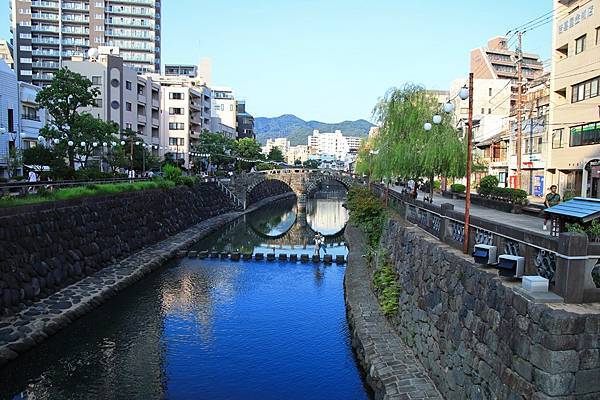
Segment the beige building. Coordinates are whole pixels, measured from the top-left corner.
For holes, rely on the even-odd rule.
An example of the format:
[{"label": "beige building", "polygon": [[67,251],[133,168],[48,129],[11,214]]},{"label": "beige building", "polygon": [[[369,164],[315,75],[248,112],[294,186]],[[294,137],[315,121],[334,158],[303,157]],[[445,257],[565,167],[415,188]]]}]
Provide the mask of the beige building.
[{"label": "beige building", "polygon": [[552,129],[552,137],[549,164],[546,177],[549,184],[557,184],[561,192],[570,192],[577,195],[600,198],[600,30],[600,0],[554,0],[553,50],[550,95],[550,122]]},{"label": "beige building", "polygon": [[5,63],[12,69],[14,69],[14,60],[12,54],[13,50],[11,45],[5,40],[0,40],[0,59],[4,60]]},{"label": "beige building", "polygon": [[210,88],[212,89],[212,112],[213,116],[219,118],[222,124],[232,128],[235,130],[237,127],[237,106],[235,97],[232,89],[228,87],[215,87]]},{"label": "beige building", "polygon": [[62,65],[63,60],[68,60],[75,56],[83,56],[88,49],[103,46],[111,46],[118,47],[125,64],[139,72],[160,72],[161,36],[161,2],[154,0],[108,0],[98,1],[76,0],[52,0],[46,1],[10,0],[10,19],[16,69],[19,81],[32,82],[40,86],[48,83],[57,69]]},{"label": "beige building", "polygon": [[308,150],[308,146],[304,145],[293,146],[289,147],[287,154],[287,163],[294,166],[295,161],[298,160],[303,163],[307,161],[309,153]]},{"label": "beige building", "polygon": [[193,147],[199,143],[201,133],[205,130],[209,131],[211,127],[211,91],[202,80],[185,76],[162,76],[151,74],[152,79],[158,82],[161,87],[162,128],[164,133],[160,138],[161,148],[160,156],[164,156],[167,152],[172,154],[175,159],[183,160],[184,166],[189,168],[189,154]]},{"label": "beige building", "polygon": [[290,141],[285,138],[277,138],[273,139],[268,139],[265,146],[262,147],[262,152],[266,157],[273,148],[279,148],[283,155],[284,159],[286,159],[290,148]]},{"label": "beige building", "polygon": [[158,147],[160,143],[161,130],[160,123],[160,85],[151,78],[139,75],[136,70],[126,66],[122,58],[109,54],[100,53],[89,58],[77,57],[64,61],[65,67],[88,78],[99,91],[95,106],[84,110],[105,121],[113,121],[118,124],[121,131],[130,129],[137,133],[146,145],[150,145],[154,154],[158,156]]}]

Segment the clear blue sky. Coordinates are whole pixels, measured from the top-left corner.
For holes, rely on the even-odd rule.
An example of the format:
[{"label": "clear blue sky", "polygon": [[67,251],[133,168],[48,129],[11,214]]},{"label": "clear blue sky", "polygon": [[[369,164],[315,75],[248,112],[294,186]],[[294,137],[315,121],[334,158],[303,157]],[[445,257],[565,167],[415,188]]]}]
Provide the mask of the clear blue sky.
[{"label": "clear blue sky", "polygon": [[[302,118],[333,122],[349,119],[369,118],[374,104],[388,88],[410,82],[422,84],[431,89],[447,89],[452,80],[468,73],[470,49],[485,45],[487,38],[506,33],[510,29],[550,11],[553,3],[549,0],[505,0],[501,1],[469,0],[456,1],[426,0],[410,1],[396,0],[223,0],[218,1],[170,0],[162,2],[162,63],[197,63],[202,56],[213,59],[213,83],[233,87],[239,97],[246,99],[248,110],[256,116],[275,116],[291,112]],[[524,50],[539,53],[544,60],[550,57],[551,23],[542,27],[526,34],[524,38]],[[0,37],[9,38],[7,1],[2,1],[0,20]]]}]

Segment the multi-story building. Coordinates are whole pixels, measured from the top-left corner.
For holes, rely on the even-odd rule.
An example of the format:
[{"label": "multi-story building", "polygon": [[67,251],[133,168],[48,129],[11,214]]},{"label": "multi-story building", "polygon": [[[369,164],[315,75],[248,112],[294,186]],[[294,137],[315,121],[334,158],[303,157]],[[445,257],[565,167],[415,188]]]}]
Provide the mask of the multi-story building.
[{"label": "multi-story building", "polygon": [[273,148],[278,148],[282,153],[284,159],[286,159],[290,148],[290,141],[286,138],[277,138],[273,139],[268,139],[265,146],[262,147],[262,152],[267,157]]},{"label": "multi-story building", "polygon": [[23,169],[16,167],[16,160],[14,156],[16,150],[21,148],[21,140],[20,135],[21,131],[19,121],[19,91],[17,78],[15,72],[2,60],[0,60],[0,178],[7,178],[14,175],[21,175]]},{"label": "multi-story building", "polygon": [[552,136],[549,163],[546,176],[548,184],[557,184],[561,193],[568,192],[577,195],[600,198],[600,25],[600,0],[554,0],[553,52],[550,88],[550,124],[552,128]]},{"label": "multi-story building", "polygon": [[198,67],[194,65],[165,64],[165,76],[186,76],[192,78],[196,78],[198,75]]},{"label": "multi-story building", "polygon": [[40,130],[46,125],[47,113],[45,109],[38,106],[36,98],[41,88],[29,83],[19,82],[19,101],[20,107],[19,111],[20,121],[20,126],[21,146],[23,150],[36,146],[40,135]]},{"label": "multi-story building", "polygon": [[0,59],[4,60],[7,65],[12,69],[14,69],[14,60],[12,54],[13,54],[13,50],[12,45],[5,40],[0,40]]},{"label": "multi-story building", "polygon": [[41,86],[47,84],[52,78],[53,74],[62,64],[63,60],[67,60],[74,56],[83,56],[88,49],[106,45],[120,48],[121,56],[126,64],[139,72],[160,72],[161,36],[161,0],[108,0],[98,1],[76,0],[52,0],[46,1],[32,0],[10,0],[11,27],[15,64],[19,80]]},{"label": "multi-story building", "polygon": [[237,109],[237,113],[236,117],[237,121],[237,138],[255,138],[254,127],[254,117],[246,111],[245,101],[238,101],[236,105]]},{"label": "multi-story building", "polygon": [[95,105],[84,110],[101,119],[117,123],[121,131],[129,129],[135,132],[147,145],[151,145],[155,155],[158,155],[161,133],[160,84],[154,81],[151,77],[138,75],[137,71],[127,66],[122,58],[109,54],[101,53],[87,59],[79,56],[63,62],[65,67],[88,78],[100,93],[97,97]]},{"label": "multi-story building", "polygon": [[[334,132],[319,132],[318,130],[314,130],[312,135],[308,137],[308,141],[309,155],[316,156],[322,159],[326,159],[332,161],[344,160],[350,151],[350,148],[348,138],[343,136],[342,132],[339,129]],[[360,138],[350,138],[356,150],[360,145]]]},{"label": "multi-story building", "polygon": [[308,160],[308,146],[304,145],[299,145],[295,146],[290,146],[287,153],[286,158],[287,163],[293,166],[298,159],[302,163]]},{"label": "multi-story building", "polygon": [[232,89],[228,87],[212,87],[212,108],[213,112],[212,115],[219,118],[222,124],[226,125],[235,129],[237,128],[237,112],[235,96]]},{"label": "multi-story building", "polygon": [[161,108],[163,113],[162,128],[164,133],[161,137],[161,157],[167,152],[171,153],[175,159],[182,160],[183,166],[189,167],[189,154],[193,147],[199,143],[201,132],[211,130],[211,91],[202,81],[186,76],[162,76],[151,74],[150,77],[161,85]]}]

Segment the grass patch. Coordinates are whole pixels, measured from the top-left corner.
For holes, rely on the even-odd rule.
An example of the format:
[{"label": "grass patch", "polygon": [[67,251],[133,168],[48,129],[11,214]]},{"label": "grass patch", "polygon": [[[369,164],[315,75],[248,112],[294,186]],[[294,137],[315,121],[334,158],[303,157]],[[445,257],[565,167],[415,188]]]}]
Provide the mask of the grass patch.
[{"label": "grass patch", "polygon": [[93,184],[69,188],[60,189],[51,192],[43,188],[38,189],[38,193],[33,195],[19,196],[14,196],[6,195],[0,198],[0,208],[12,207],[42,203],[54,201],[68,200],[86,197],[115,194],[126,192],[154,189],[169,189],[174,188],[177,184],[191,186],[196,183],[196,177],[185,177],[185,180],[178,180],[178,183],[164,179],[159,179],[148,181],[129,183]]}]

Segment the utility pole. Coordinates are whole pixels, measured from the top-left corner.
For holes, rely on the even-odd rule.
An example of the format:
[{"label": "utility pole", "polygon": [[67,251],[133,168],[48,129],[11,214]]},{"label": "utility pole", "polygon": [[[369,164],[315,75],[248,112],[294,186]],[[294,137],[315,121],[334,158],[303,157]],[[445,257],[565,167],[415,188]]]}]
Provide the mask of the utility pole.
[{"label": "utility pole", "polygon": [[468,144],[467,151],[466,180],[465,218],[464,233],[463,252],[468,255],[469,251],[470,221],[471,189],[471,181],[473,138],[473,99],[474,95],[473,90],[473,85],[474,75],[472,71],[469,75],[469,86],[468,90],[469,94],[468,103],[468,120],[467,143]]},{"label": "utility pole", "polygon": [[133,148],[134,144],[133,141],[133,137],[130,137],[130,171],[133,171]]},{"label": "utility pole", "polygon": [[517,33],[518,37],[517,60],[518,97],[517,98],[517,140],[516,144],[517,162],[516,189],[521,189],[521,175],[522,153],[522,81],[523,77],[522,70],[522,32]]}]

